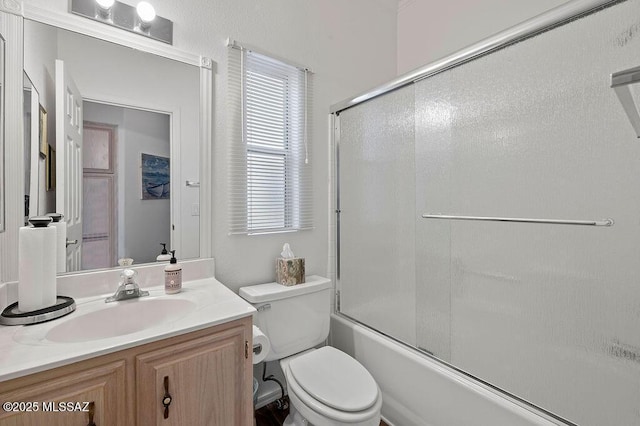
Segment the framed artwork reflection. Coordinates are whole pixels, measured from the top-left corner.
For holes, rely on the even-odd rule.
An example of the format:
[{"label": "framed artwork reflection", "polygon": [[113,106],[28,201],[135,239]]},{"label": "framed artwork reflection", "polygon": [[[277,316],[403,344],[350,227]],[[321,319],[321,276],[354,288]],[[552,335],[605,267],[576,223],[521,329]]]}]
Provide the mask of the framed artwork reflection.
[{"label": "framed artwork reflection", "polygon": [[149,154],[141,153],[141,190],[143,200],[160,199],[170,199],[170,158]]}]

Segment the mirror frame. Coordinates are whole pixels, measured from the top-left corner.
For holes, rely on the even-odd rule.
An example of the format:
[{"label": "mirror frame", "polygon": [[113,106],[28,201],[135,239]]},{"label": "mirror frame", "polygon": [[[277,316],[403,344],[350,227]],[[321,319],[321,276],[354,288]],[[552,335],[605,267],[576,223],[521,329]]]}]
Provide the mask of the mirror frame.
[{"label": "mirror frame", "polygon": [[4,124],[4,140],[20,141],[20,143],[3,144],[4,151],[0,155],[2,163],[0,167],[5,183],[7,177],[11,177],[11,185],[2,186],[3,210],[3,224],[4,232],[0,232],[0,281],[7,281],[17,279],[18,251],[18,230],[24,223],[24,178],[22,165],[24,161],[23,102],[23,66],[22,62],[23,48],[23,30],[22,3],[15,0],[1,0],[0,5],[0,35],[5,41],[4,109],[2,112]]},{"label": "mirror frame", "polygon": [[[22,97],[22,55],[24,47],[23,30],[25,18],[30,20],[99,39],[119,45],[198,67],[200,78],[199,120],[200,180],[199,196],[200,200],[200,258],[212,258],[212,211],[213,189],[212,171],[213,157],[212,137],[213,101],[213,70],[214,64],[211,58],[187,52],[165,44],[114,28],[71,14],[45,9],[13,0],[4,0],[0,5],[0,11],[13,13],[11,20],[15,22],[16,30],[11,32],[11,36],[15,36],[20,51],[14,55],[4,54],[8,65],[11,60],[19,62],[20,74],[20,83],[16,89]],[[0,235],[0,252],[8,254],[0,257],[0,282],[17,280],[18,225],[14,225],[16,213],[10,203],[12,198],[7,196],[6,209],[6,231]],[[10,96],[7,89],[6,106],[22,111],[22,101],[17,102],[14,96]],[[21,158],[22,152],[17,155],[13,154],[6,157],[10,164],[9,158]],[[15,9],[5,7],[7,3],[13,3]],[[22,140],[22,129],[15,129]],[[21,117],[16,124],[23,126]],[[11,83],[6,75],[8,89]],[[4,27],[0,21],[0,34]],[[10,173],[7,166],[4,173]]]}]

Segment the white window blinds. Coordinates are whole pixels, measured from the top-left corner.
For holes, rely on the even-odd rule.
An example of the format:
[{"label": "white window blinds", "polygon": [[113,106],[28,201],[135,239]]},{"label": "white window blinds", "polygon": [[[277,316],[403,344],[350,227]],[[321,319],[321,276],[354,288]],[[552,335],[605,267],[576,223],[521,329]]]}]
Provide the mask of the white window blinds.
[{"label": "white window blinds", "polygon": [[312,228],[311,165],[308,139],[311,90],[311,73],[307,70],[296,67],[267,56],[234,45],[229,47],[229,105],[232,160],[230,170],[231,191],[230,210],[230,232],[248,234],[293,231]]}]

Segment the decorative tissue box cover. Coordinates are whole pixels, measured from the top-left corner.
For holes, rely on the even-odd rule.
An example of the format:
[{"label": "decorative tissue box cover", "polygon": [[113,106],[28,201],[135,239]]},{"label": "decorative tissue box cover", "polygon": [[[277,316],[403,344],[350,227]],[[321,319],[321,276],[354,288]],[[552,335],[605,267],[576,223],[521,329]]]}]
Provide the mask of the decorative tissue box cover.
[{"label": "decorative tissue box cover", "polygon": [[290,286],[305,283],[305,258],[293,258],[289,259],[281,258],[276,258],[276,282],[286,286]]}]

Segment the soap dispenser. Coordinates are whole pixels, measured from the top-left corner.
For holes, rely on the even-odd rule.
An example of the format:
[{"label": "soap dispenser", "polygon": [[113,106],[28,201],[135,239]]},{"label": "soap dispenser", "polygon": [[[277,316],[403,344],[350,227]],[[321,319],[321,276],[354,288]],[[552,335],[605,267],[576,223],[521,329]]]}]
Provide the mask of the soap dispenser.
[{"label": "soap dispenser", "polygon": [[160,255],[157,256],[156,261],[159,262],[169,261],[171,259],[171,255],[168,252],[166,248],[166,243],[161,243],[159,244],[163,246],[163,248]]},{"label": "soap dispenser", "polygon": [[177,262],[175,255],[175,250],[171,250],[171,255],[170,264],[164,268],[165,272],[165,294],[171,294],[180,293],[182,286],[182,267]]}]

